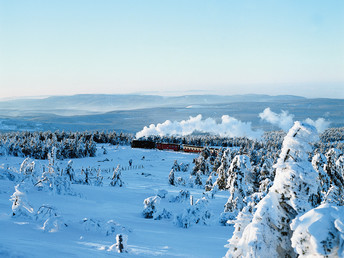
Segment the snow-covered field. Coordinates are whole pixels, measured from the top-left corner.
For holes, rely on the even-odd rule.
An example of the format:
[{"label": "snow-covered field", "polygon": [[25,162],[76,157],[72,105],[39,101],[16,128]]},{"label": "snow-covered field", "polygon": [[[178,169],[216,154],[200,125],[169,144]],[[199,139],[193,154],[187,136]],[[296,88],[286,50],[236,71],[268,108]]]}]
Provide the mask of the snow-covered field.
[{"label": "snow-covered field", "polygon": [[[73,166],[76,176],[82,177],[81,170],[89,167],[100,173],[103,178],[103,186],[97,186],[91,177],[92,185],[72,184],[70,192],[59,194],[49,191],[39,191],[34,187],[28,188],[26,192],[26,201],[33,209],[32,216],[27,217],[23,216],[13,217],[11,196],[15,191],[16,180],[12,181],[0,176],[0,257],[108,257],[115,256],[132,257],[152,257],[156,256],[171,257],[221,257],[225,255],[227,250],[224,246],[233,233],[233,226],[220,226],[218,219],[229,196],[229,191],[222,191],[215,194],[215,198],[208,201],[207,208],[212,213],[206,225],[195,224],[186,229],[178,226],[174,221],[176,215],[183,212],[184,207],[190,207],[189,199],[182,203],[172,202],[181,190],[188,190],[193,197],[195,202],[202,197],[204,188],[177,187],[169,185],[168,180],[169,173],[175,161],[192,166],[192,160],[199,155],[166,151],[135,149],[125,146],[97,145],[97,156],[92,158],[73,159]],[[156,196],[159,190],[164,190],[168,192],[165,198],[161,199],[161,204],[172,214],[171,218],[159,220],[145,218],[142,214],[144,207],[143,201],[148,197]],[[0,171],[9,168],[19,171],[24,158],[5,156],[0,156]],[[42,224],[46,221],[36,215],[42,205],[53,207],[56,214],[51,226]],[[109,251],[110,247],[115,243],[117,234],[122,234],[128,237],[127,243],[128,253],[119,254],[115,251]],[[114,170],[119,164],[122,168],[122,179],[124,183],[123,187],[109,185]],[[34,160],[36,172],[48,166],[48,160]],[[59,160],[55,166],[65,169],[69,160]],[[128,160],[132,160],[133,164],[129,168]]]}]

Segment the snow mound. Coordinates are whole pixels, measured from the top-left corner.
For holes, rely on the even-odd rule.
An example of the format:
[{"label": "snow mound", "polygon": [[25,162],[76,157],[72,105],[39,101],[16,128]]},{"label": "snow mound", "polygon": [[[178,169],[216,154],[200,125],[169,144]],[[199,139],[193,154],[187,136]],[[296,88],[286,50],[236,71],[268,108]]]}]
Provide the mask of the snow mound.
[{"label": "snow mound", "polygon": [[291,224],[291,228],[294,232],[291,241],[292,241],[292,245],[300,257],[344,257],[344,207],[334,206],[327,204],[322,205],[309,211],[300,217],[296,218]]}]

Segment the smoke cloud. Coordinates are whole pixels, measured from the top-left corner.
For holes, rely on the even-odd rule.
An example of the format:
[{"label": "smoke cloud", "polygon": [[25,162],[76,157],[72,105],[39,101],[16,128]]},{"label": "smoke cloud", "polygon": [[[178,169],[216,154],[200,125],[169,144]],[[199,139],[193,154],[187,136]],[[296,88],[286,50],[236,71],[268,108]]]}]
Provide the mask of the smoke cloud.
[{"label": "smoke cloud", "polygon": [[263,112],[259,114],[259,117],[263,120],[267,121],[267,122],[277,126],[282,129],[282,130],[287,131],[292,127],[294,123],[293,119],[294,115],[288,113],[288,111],[281,110],[283,111],[279,114],[272,112],[270,108],[266,108]]},{"label": "smoke cloud", "polygon": [[308,118],[304,121],[307,123],[314,126],[320,134],[321,133],[324,131],[329,127],[330,123],[331,122],[327,121],[323,118],[319,118],[316,120],[315,121],[309,118]]},{"label": "smoke cloud", "polygon": [[[290,114],[286,111],[282,110],[280,114],[273,112],[270,108],[266,108],[263,112],[259,114],[259,117],[263,120],[264,120],[273,125],[277,126],[282,129],[282,130],[287,131],[293,126],[294,122],[294,115]],[[318,118],[317,120],[313,120],[309,118],[308,118],[303,121],[315,127],[320,134],[322,132],[329,127],[330,123],[331,122],[327,121],[323,118]]]},{"label": "smoke cloud", "polygon": [[243,122],[227,115],[222,116],[221,123],[217,123],[214,119],[210,118],[203,120],[200,114],[195,117],[190,116],[189,120],[175,121],[171,122],[170,120],[166,120],[166,121],[162,123],[158,123],[157,125],[151,124],[149,127],[145,126],[141,131],[136,134],[136,138],[145,137],[152,135],[161,136],[173,135],[182,136],[189,135],[195,132],[207,133],[220,136],[227,137],[247,137],[253,139],[260,138],[263,132],[260,130],[254,131],[251,126],[251,122]]}]

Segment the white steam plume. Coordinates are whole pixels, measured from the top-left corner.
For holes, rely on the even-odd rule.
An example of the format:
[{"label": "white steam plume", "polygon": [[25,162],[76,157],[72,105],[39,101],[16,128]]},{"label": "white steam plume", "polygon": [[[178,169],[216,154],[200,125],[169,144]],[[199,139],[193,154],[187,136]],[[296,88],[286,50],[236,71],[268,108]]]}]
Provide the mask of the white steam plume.
[{"label": "white steam plume", "polygon": [[327,121],[323,118],[319,118],[316,120],[315,121],[309,118],[308,118],[304,121],[307,123],[314,126],[320,134],[321,133],[324,131],[329,127],[330,123],[331,122]]},{"label": "white steam plume", "polygon": [[274,112],[272,112],[270,108],[266,108],[263,112],[259,114],[259,117],[263,120],[265,120],[273,125],[275,125],[282,129],[282,130],[287,131],[292,127],[294,123],[293,118],[294,117],[292,114],[288,114],[288,112],[283,110],[282,111],[280,114],[278,114]]},{"label": "white steam plume", "polygon": [[[268,106],[263,112],[258,115],[261,119],[266,121],[281,128],[282,130],[287,131],[293,126],[294,122],[293,117],[294,119],[294,114],[290,114],[286,111],[282,110],[280,114],[273,112]],[[322,132],[329,127],[330,123],[331,122],[327,121],[323,118],[319,118],[315,121],[309,118],[308,118],[303,121],[309,124],[314,126],[320,134]]]},{"label": "white steam plume", "polygon": [[260,138],[263,132],[261,130],[255,131],[252,130],[250,122],[243,122],[227,115],[222,116],[221,123],[216,123],[215,119],[209,118],[202,120],[202,115],[199,114],[195,117],[191,117],[187,120],[177,121],[173,121],[167,120],[162,123],[158,123],[157,125],[151,124],[149,127],[145,126],[141,131],[136,134],[136,138],[145,137],[152,135],[164,136],[169,135],[177,135],[182,136],[189,135],[196,131],[203,133],[208,133],[214,135],[224,136],[229,137],[246,137],[255,139],[256,138]]}]

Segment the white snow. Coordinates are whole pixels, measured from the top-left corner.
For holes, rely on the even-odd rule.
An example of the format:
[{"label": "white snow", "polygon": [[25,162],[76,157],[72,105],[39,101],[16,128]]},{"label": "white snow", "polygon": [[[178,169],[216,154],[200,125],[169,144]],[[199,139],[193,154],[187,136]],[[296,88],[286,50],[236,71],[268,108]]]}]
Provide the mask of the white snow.
[{"label": "white snow", "polygon": [[[64,170],[68,165],[72,165],[76,178],[82,178],[81,169],[93,168],[103,176],[103,186],[72,184],[70,192],[56,192],[45,189],[39,191],[34,187],[26,187],[26,200],[33,209],[35,216],[29,217],[12,217],[12,204],[10,199],[18,182],[8,180],[0,177],[0,257],[109,257],[113,256],[136,257],[222,257],[226,252],[224,245],[232,233],[234,227],[223,227],[218,222],[218,217],[223,210],[223,206],[230,194],[225,191],[215,194],[215,199],[210,199],[205,203],[214,217],[206,218],[207,226],[203,223],[193,224],[187,229],[175,225],[174,218],[157,220],[144,218],[142,212],[144,208],[143,201],[151,196],[166,195],[161,204],[174,215],[184,214],[187,208],[191,208],[189,199],[186,206],[181,206],[177,203],[169,203],[169,200],[176,197],[181,189],[189,191],[195,201],[202,198],[202,189],[184,187],[180,186],[176,187],[168,184],[168,175],[175,160],[185,164],[190,163],[197,155],[178,152],[136,149],[126,147],[105,145],[98,145],[97,157],[91,158],[73,159],[73,164],[66,160],[55,162],[54,169],[60,168]],[[0,156],[0,173],[8,168],[19,171],[24,158],[5,156]],[[108,250],[113,250],[117,234],[122,234],[128,236],[127,243],[128,253],[117,254]],[[113,175],[113,171],[119,164],[122,169],[121,176],[125,187],[113,187],[109,185]],[[43,165],[48,168],[48,160],[27,160],[21,169],[24,169],[34,162],[35,173],[42,172]],[[133,159],[133,166],[129,167],[128,160]],[[108,154],[103,154],[102,146],[106,148]],[[18,171],[16,175],[18,180],[22,178]],[[96,182],[94,178],[90,177],[92,182]]]},{"label": "white snow", "polygon": [[316,208],[309,211],[300,217],[296,218],[291,225],[292,230],[294,231],[292,239],[292,245],[300,256],[301,257],[344,257],[344,207],[335,206],[328,204],[323,204]]}]

